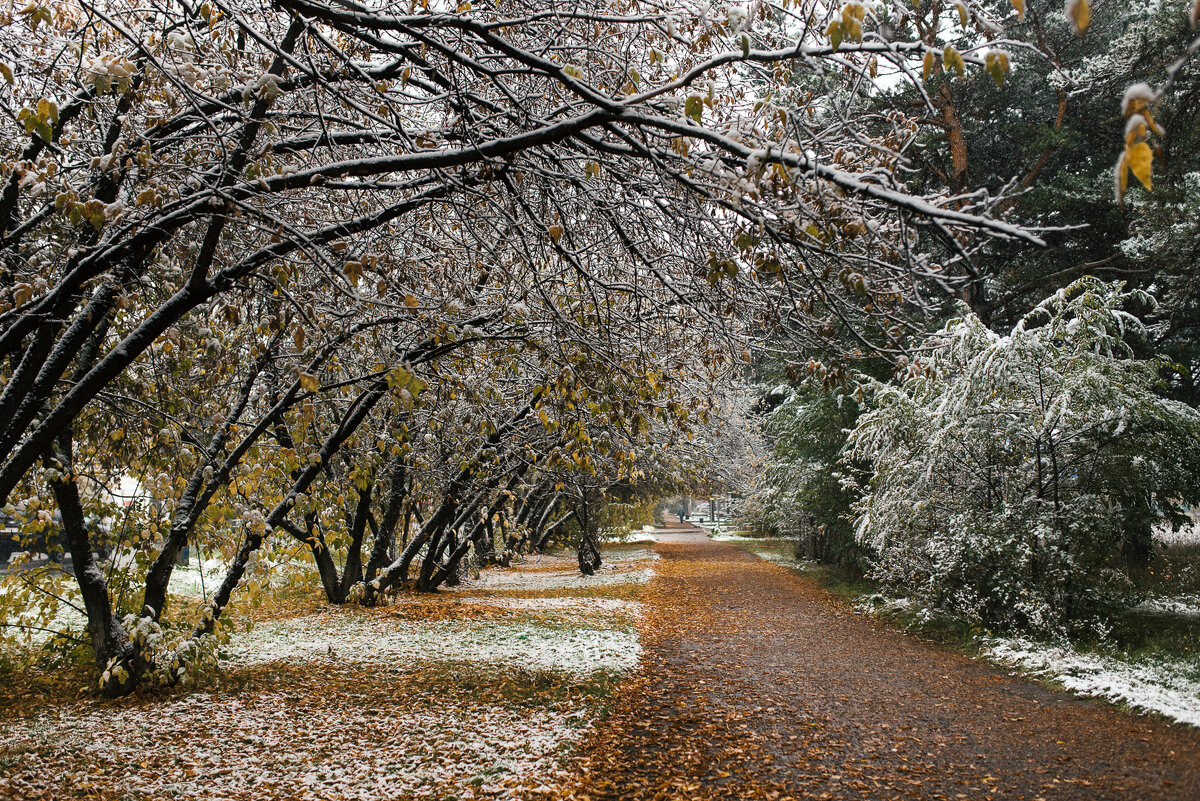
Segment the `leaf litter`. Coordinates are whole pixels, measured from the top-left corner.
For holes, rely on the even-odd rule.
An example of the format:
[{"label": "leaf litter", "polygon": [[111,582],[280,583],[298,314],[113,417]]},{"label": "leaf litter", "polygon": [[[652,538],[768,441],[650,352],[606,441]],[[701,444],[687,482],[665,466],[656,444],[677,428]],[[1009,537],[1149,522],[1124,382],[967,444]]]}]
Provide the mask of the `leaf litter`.
[{"label": "leaf litter", "polygon": [[511,798],[564,778],[563,761],[603,706],[610,691],[639,658],[637,594],[649,579],[653,554],[645,551],[614,558],[596,581],[566,582],[574,557],[543,557],[504,571],[504,580],[473,582],[453,593],[403,597],[393,606],[371,609],[348,606],[266,621],[234,637],[221,654],[223,668],[213,685],[115,700],[49,698],[22,708],[6,705],[0,735],[0,799],[276,799]]}]

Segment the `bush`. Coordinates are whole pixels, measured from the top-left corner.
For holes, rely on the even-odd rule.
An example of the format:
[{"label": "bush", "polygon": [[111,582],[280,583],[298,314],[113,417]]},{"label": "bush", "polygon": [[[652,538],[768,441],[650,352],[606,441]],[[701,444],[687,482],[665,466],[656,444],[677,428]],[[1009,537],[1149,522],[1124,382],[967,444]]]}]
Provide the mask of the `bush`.
[{"label": "bush", "polygon": [[1066,634],[1081,626],[1098,628],[1110,607],[1129,601],[1129,585],[1119,553],[1148,545],[1150,528],[1159,519],[1182,522],[1182,506],[1200,499],[1200,413],[1155,393],[1164,363],[1133,358],[1128,342],[1147,333],[1137,318],[1123,310],[1130,302],[1152,302],[1146,295],[1122,293],[1121,286],[1084,278],[1046,300],[1005,337],[991,332],[969,312],[947,324],[935,338],[931,354],[910,366],[902,384],[867,383],[872,409],[860,417],[850,437],[848,460],[859,461],[856,538],[871,550],[873,576],[921,603],[999,628]]}]

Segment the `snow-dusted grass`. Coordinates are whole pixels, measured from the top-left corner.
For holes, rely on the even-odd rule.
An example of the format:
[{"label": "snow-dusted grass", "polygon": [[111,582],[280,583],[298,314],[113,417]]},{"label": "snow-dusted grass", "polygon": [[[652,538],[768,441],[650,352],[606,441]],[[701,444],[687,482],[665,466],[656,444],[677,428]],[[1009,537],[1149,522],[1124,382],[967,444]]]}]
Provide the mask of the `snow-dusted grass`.
[{"label": "snow-dusted grass", "polygon": [[701,521],[694,517],[687,522],[707,532],[714,539],[724,539],[724,537],[731,535],[738,536],[738,528],[733,522],[726,520],[709,520]]},{"label": "snow-dusted grass", "polygon": [[909,598],[894,598],[878,593],[874,593],[863,597],[854,603],[855,610],[870,614],[898,614],[912,611],[915,605]]},{"label": "snow-dusted grass", "polygon": [[472,605],[483,605],[513,610],[542,612],[551,611],[577,615],[610,617],[623,615],[632,620],[641,614],[641,605],[633,601],[605,598],[571,597],[540,597],[532,598],[510,597],[485,597],[483,598],[463,598],[461,603]]},{"label": "snow-dusted grass", "polygon": [[1181,527],[1177,532],[1165,527],[1161,527],[1154,532],[1154,540],[1163,546],[1172,547],[1200,546],[1200,522],[1193,514],[1193,521]]},{"label": "snow-dusted grass", "polygon": [[749,546],[744,549],[762,559],[789,568],[801,570],[811,565],[811,563],[796,560],[788,553],[780,549],[773,549]]},{"label": "snow-dusted grass", "polygon": [[1200,726],[1200,664],[1193,660],[1177,660],[1158,657],[1143,657],[1126,660],[1094,653],[1084,653],[1065,645],[1051,645],[1020,638],[990,638],[984,641],[984,656],[1026,674],[1048,679],[1079,695],[1105,698],[1141,711],[1154,712],[1193,726]]},{"label": "snow-dusted grass", "polygon": [[234,638],[228,646],[226,660],[233,665],[251,665],[277,661],[330,662],[353,662],[406,667],[428,662],[480,662],[586,674],[597,670],[626,671],[636,663],[641,651],[636,632],[633,628],[602,629],[576,625],[549,626],[503,620],[418,622],[379,616],[366,617],[354,610],[332,610],[308,616],[264,624]]},{"label": "snow-dusted grass", "polygon": [[173,569],[168,587],[170,593],[196,599],[204,599],[211,595],[223,580],[226,569],[224,562],[219,559],[208,559],[201,561],[194,561],[187,565],[177,565]]},{"label": "snow-dusted grass", "polygon": [[584,576],[564,557],[539,557],[527,560],[514,568],[484,570],[477,579],[465,581],[456,587],[446,589],[459,592],[484,590],[532,592],[556,590],[574,590],[644,584],[653,576],[653,568],[641,566],[658,556],[652,552],[640,550],[625,554],[605,555],[600,569],[592,576]]},{"label": "snow-dusted grass", "polygon": [[82,603],[69,578],[60,586],[37,577],[34,582],[40,586],[48,582],[51,588],[47,593],[31,590],[26,581],[35,571],[56,573],[61,569],[52,565],[33,569],[27,574],[12,573],[0,574],[0,609],[6,610],[0,629],[0,646],[35,651],[42,649],[57,632],[77,639],[86,637],[86,618],[81,610]]},{"label": "snow-dusted grass", "polygon": [[522,780],[550,778],[562,751],[578,739],[587,713],[583,703],[560,703],[553,707],[512,709],[447,697],[428,704],[412,704],[398,698],[381,705],[366,686],[349,695],[330,687],[331,697],[279,689],[248,694],[196,693],[164,703],[95,708],[82,713],[73,711],[6,728],[0,736],[0,749],[7,755],[21,754],[15,771],[0,771],[0,796],[15,798],[55,797],[59,787],[104,793],[105,797],[139,799],[355,799],[504,797]]},{"label": "snow-dusted grass", "polygon": [[718,531],[708,534],[709,538],[715,541],[739,543],[744,542],[751,542],[762,541],[762,537],[740,533],[736,530],[730,529],[731,530]]},{"label": "snow-dusted grass", "polygon": [[[373,610],[350,606],[260,623],[248,632],[238,631],[221,651],[221,687],[129,698],[113,702],[84,699],[38,710],[0,726],[0,798],[53,799],[90,793],[104,798],[264,801],[269,799],[520,798],[559,777],[562,758],[580,738],[609,689],[639,658],[636,591],[652,574],[652,552],[635,550],[605,555],[605,568],[596,576],[583,579],[573,567],[574,557],[537,557],[510,569],[484,571],[481,579],[453,593],[401,596],[394,605]],[[172,591],[185,596],[193,585],[184,582]]]},{"label": "snow-dusted grass", "polygon": [[620,541],[626,544],[653,543],[659,541],[658,535],[659,529],[653,526],[647,525],[638,530],[632,531]]}]

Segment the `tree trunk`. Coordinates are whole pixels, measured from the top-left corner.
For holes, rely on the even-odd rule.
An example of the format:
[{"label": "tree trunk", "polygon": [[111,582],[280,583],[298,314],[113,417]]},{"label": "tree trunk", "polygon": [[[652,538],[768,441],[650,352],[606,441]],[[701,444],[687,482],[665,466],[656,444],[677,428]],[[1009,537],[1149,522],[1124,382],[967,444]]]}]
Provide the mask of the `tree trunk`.
[{"label": "tree trunk", "polygon": [[374,580],[380,568],[389,561],[389,557],[395,549],[395,530],[402,514],[404,518],[405,539],[407,539],[408,516],[404,506],[407,495],[407,472],[404,462],[398,458],[394,463],[395,468],[393,473],[388,502],[378,529],[375,533],[375,540],[365,573],[365,581],[370,582]]},{"label": "tree trunk", "polygon": [[102,694],[108,698],[126,695],[135,689],[140,671],[135,647],[113,611],[106,580],[92,550],[82,505],[71,462],[71,429],[67,429],[60,438],[60,451],[58,455],[62,477],[52,482],[51,487],[61,514],[66,543],[72,558],[74,572],[83,598],[96,665],[110,677],[100,685]]},{"label": "tree trunk", "polygon": [[370,509],[372,489],[369,485],[366,490],[359,491],[359,497],[354,514],[350,522],[351,528],[351,541],[339,588],[339,603],[344,603],[349,597],[351,588],[362,581],[363,573],[361,557],[361,550]]},{"label": "tree trunk", "polygon": [[592,576],[601,565],[601,555],[595,529],[595,523],[590,507],[586,489],[581,499],[580,510],[577,516],[580,523],[581,534],[577,552],[577,560],[581,573],[586,576]]}]

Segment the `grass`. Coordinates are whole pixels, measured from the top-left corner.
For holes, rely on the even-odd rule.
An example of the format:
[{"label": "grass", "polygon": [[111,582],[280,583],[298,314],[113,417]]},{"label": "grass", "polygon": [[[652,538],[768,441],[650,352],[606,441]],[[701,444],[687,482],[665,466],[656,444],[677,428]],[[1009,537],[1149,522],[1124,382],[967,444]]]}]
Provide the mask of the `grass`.
[{"label": "grass", "polygon": [[[1110,639],[1115,647],[1133,657],[1163,657],[1200,660],[1200,615],[1175,614],[1141,606],[1125,610],[1112,620],[1113,629]],[[1136,589],[1150,598],[1185,598],[1200,606],[1200,542],[1158,548],[1146,569],[1135,573],[1132,577]]]}]

